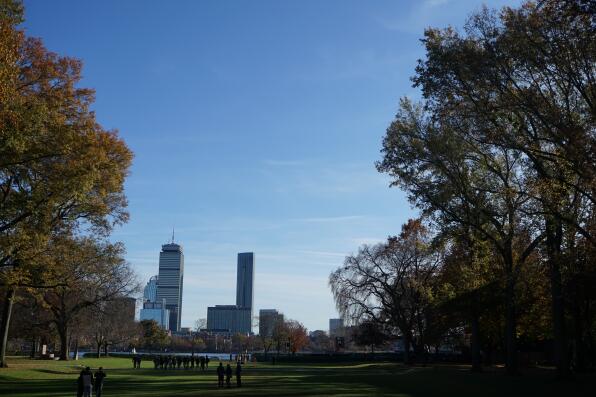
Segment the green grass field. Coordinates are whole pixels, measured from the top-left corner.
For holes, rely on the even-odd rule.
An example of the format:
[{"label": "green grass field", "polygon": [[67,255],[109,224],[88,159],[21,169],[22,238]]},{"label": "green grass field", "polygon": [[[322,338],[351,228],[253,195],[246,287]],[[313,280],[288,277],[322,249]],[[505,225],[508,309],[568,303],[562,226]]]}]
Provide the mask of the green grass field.
[{"label": "green grass field", "polygon": [[246,396],[427,396],[453,397],[530,396],[593,396],[596,391],[596,376],[581,376],[566,382],[554,380],[552,370],[531,370],[518,377],[508,377],[499,370],[488,371],[482,374],[471,374],[467,368],[455,366],[429,367],[407,367],[394,363],[323,365],[287,365],[249,364],[244,367],[243,388],[218,389],[215,373],[216,362],[212,362],[208,371],[190,370],[154,370],[151,362],[143,362],[144,369],[132,369],[130,360],[121,358],[84,359],[70,362],[32,360],[21,358],[14,358],[9,361],[9,368],[0,370],[0,396],[76,396],[76,379],[82,366],[98,367],[103,366],[108,375],[104,388],[104,396],[215,396],[223,395]]}]

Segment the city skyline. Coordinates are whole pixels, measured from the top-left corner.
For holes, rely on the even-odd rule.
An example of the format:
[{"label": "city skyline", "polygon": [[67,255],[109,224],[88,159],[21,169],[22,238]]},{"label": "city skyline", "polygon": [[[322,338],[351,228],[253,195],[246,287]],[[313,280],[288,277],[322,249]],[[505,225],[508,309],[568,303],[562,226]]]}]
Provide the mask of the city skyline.
[{"label": "city skyline", "polygon": [[[170,18],[163,18],[163,4],[136,1],[62,2],[25,1],[26,17],[24,27],[28,35],[42,37],[49,50],[83,60],[82,87],[93,87],[98,94],[93,109],[104,128],[117,128],[136,156],[125,186],[131,221],[113,231],[112,240],[125,242],[127,258],[145,283],[156,271],[155,248],[168,239],[171,225],[175,223],[177,238],[184,242],[185,266],[183,301],[188,302],[181,314],[181,325],[187,327],[206,315],[207,307],[226,301],[235,291],[235,272],[229,253],[252,251],[259,253],[259,275],[255,279],[254,308],[277,308],[289,318],[302,321],[308,329],[328,329],[328,319],[338,316],[328,284],[329,273],[342,265],[345,256],[357,251],[360,244],[377,242],[399,232],[400,225],[415,215],[402,191],[388,188],[389,179],[376,171],[374,163],[380,159],[381,140],[396,111],[400,96],[418,96],[409,79],[424,50],[419,40],[427,26],[444,27],[451,24],[460,29],[469,13],[483,4],[484,0],[433,1],[323,2],[301,3],[300,7],[284,2],[245,2],[226,7],[219,2],[180,2],[168,9]],[[520,4],[516,1],[486,1],[490,7]]]}]

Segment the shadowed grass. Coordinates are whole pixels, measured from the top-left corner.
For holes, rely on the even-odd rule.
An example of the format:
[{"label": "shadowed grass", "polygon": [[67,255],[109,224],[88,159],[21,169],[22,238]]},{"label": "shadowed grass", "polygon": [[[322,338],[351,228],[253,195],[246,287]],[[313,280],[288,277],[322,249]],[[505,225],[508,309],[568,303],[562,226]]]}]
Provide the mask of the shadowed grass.
[{"label": "shadowed grass", "polygon": [[500,371],[491,371],[481,374],[471,374],[466,366],[420,367],[406,367],[395,363],[337,364],[282,364],[273,366],[268,364],[247,364],[243,369],[243,388],[217,389],[214,362],[205,373],[198,370],[154,370],[151,362],[143,362],[145,368],[132,370],[130,360],[121,358],[83,359],[79,361],[39,361],[20,358],[12,358],[7,369],[0,369],[0,396],[29,396],[33,397],[72,396],[76,395],[76,379],[82,367],[89,366],[94,369],[103,365],[108,375],[104,388],[104,396],[205,396],[224,395],[247,396],[375,396],[415,397],[426,396],[456,397],[477,396],[588,396],[595,390],[596,380],[594,376],[579,377],[572,381],[563,382],[555,381],[553,372],[548,370],[533,370],[519,377],[507,377]]}]

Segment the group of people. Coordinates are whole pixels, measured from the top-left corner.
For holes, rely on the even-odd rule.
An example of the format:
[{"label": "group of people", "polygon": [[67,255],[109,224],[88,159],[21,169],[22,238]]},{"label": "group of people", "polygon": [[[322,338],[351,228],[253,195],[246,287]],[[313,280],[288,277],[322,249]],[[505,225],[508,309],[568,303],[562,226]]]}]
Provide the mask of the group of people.
[{"label": "group of people", "polygon": [[[77,381],[77,397],[92,397],[93,390],[95,392],[95,397],[101,397],[106,374],[101,367],[93,374],[89,366],[81,371]],[[192,356],[171,356],[160,355],[152,357],[156,369],[168,369],[181,368],[181,366],[186,369],[197,367],[204,371],[208,367],[209,361],[209,356],[203,356],[198,357]],[[231,386],[231,381],[233,374],[235,374],[237,387],[241,387],[242,383],[241,379],[242,367],[242,363],[247,357],[237,356],[235,371],[229,363],[224,367],[221,361],[216,370],[219,388],[224,388],[224,380],[229,389]],[[141,368],[141,356],[134,355],[133,358],[133,368]]]},{"label": "group of people", "polygon": [[[155,369],[189,369],[200,368],[203,372],[208,366],[210,360],[208,356],[184,356],[176,355],[178,356],[170,355],[156,355],[151,358],[154,364]],[[141,357],[136,355],[133,359],[133,366],[136,368],[140,368]],[[138,360],[138,367],[136,365],[134,360]]]},{"label": "group of people", "polygon": [[[218,387],[220,388],[224,387],[224,375],[225,377],[225,381],[228,388],[231,388],[232,369],[230,364],[228,363],[225,369],[221,361],[217,369],[218,383]],[[237,387],[241,387],[241,375],[242,369],[240,361],[237,361],[236,366],[235,372]]]},{"label": "group of people", "polygon": [[107,376],[102,367],[99,367],[98,371],[95,372],[95,374],[92,373],[90,367],[87,367],[81,371],[79,376],[77,380],[77,397],[91,397],[92,395],[93,389],[95,389],[95,397],[101,397],[103,388],[104,380]]}]

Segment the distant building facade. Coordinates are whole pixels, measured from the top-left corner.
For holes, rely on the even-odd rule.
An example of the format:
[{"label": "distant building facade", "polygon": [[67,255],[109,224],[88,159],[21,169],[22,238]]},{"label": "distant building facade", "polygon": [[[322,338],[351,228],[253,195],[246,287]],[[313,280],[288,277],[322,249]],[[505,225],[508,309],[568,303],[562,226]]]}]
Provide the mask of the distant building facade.
[{"label": "distant building facade", "polygon": [[153,320],[164,329],[169,330],[170,312],[166,307],[165,300],[160,303],[156,302],[152,302],[146,301],[143,306],[140,312],[140,320]]},{"label": "distant building facade", "polygon": [[276,325],[284,322],[284,315],[276,310],[274,309],[261,309],[259,312],[259,335],[263,337],[272,337]]},{"label": "distant building facade", "polygon": [[343,336],[344,330],[344,326],[343,319],[339,318],[334,318],[336,319],[329,319],[329,336]]},{"label": "distant building facade", "polygon": [[252,333],[253,304],[254,290],[254,253],[249,252],[247,253],[239,253],[237,261],[237,277],[236,300],[236,305],[217,305],[212,307],[208,307],[207,318],[207,330],[230,330],[231,333],[238,333],[248,334]]},{"label": "distant building facade", "polygon": [[180,331],[182,304],[184,265],[184,257],[182,247],[172,241],[171,243],[162,245],[162,250],[159,257],[159,271],[156,298],[157,303],[165,301],[165,308],[169,310],[169,324],[168,329],[174,332]]},{"label": "distant building facade", "polygon": [[237,260],[237,280],[236,301],[237,307],[250,308],[252,316],[252,312],[254,293],[254,253],[249,252],[247,253],[239,253]]},{"label": "distant building facade", "polygon": [[147,301],[152,302],[156,302],[157,300],[157,294],[158,276],[156,275],[151,277],[147,283],[147,284],[144,289],[144,295],[143,297],[145,303]]},{"label": "distant building facade", "polygon": [[217,306],[207,308],[207,330],[228,330],[232,334],[238,333],[247,334],[251,333],[251,311],[249,308],[239,307],[236,305],[215,305]]}]

